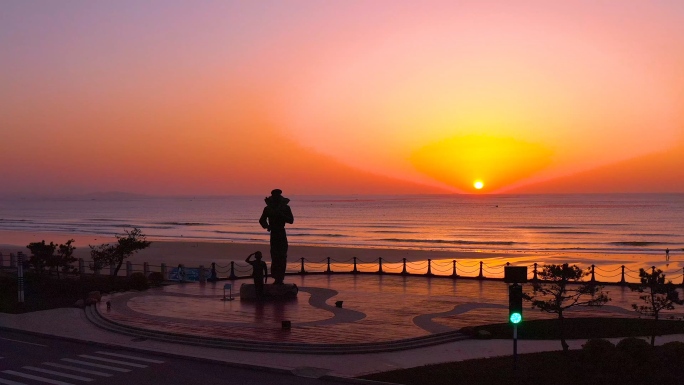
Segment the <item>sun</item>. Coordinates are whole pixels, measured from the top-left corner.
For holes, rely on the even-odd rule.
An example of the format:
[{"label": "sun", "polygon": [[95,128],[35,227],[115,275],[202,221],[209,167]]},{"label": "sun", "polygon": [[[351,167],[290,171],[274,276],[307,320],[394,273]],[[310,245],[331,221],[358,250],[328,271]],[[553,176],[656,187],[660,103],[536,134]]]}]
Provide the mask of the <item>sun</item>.
[{"label": "sun", "polygon": [[484,187],[484,183],[482,181],[478,180],[479,181],[475,181],[474,184],[475,189],[479,190],[483,188]]}]

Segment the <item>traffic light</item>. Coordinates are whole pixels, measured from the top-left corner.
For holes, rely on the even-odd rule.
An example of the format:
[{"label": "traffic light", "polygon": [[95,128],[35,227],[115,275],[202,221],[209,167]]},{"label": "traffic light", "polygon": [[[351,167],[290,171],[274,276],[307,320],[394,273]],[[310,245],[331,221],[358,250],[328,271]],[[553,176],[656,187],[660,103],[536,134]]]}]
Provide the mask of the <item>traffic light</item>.
[{"label": "traffic light", "polygon": [[509,319],[511,323],[516,324],[520,323],[522,321],[523,299],[522,285],[514,284],[509,287]]}]

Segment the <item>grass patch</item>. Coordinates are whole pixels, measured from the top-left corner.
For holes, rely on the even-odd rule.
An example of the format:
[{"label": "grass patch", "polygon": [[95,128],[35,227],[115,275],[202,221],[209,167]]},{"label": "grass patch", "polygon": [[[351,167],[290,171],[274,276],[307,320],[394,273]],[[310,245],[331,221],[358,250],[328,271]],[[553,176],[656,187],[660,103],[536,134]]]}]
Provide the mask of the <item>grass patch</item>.
[{"label": "grass patch", "polygon": [[73,307],[76,301],[84,298],[90,291],[99,291],[103,294],[119,291],[125,291],[133,289],[142,289],[147,287],[147,282],[143,286],[139,279],[135,280],[126,277],[94,276],[72,276],[59,279],[53,276],[42,275],[27,271],[25,277],[24,304],[18,304],[18,292],[16,276],[12,276],[8,274],[0,275],[0,312],[13,314],[65,307]]},{"label": "grass patch", "polygon": [[665,347],[658,347],[645,353],[634,356],[617,349],[613,352],[601,357],[590,356],[583,351],[571,351],[565,354],[561,351],[519,355],[517,370],[513,370],[513,356],[471,360],[459,362],[440,364],[374,374],[361,377],[365,379],[411,385],[425,384],[436,385],[475,385],[506,385],[510,384],[539,385],[569,385],[573,384],[604,385],[658,384],[659,385],[682,384],[684,376],[684,355],[681,348],[674,354]]},{"label": "grass patch", "polygon": [[[653,324],[653,319],[627,318],[598,318],[568,318],[564,319],[565,329],[565,339],[613,338],[651,335]],[[528,340],[538,340],[559,339],[559,324],[556,318],[555,319],[541,320],[526,321],[519,324],[518,329],[518,338]],[[512,335],[512,326],[507,323],[502,323],[462,329],[465,333],[475,335],[480,329],[489,332],[494,339],[510,339]],[[662,335],[671,334],[684,334],[684,321],[662,319],[657,322],[658,334]]]}]

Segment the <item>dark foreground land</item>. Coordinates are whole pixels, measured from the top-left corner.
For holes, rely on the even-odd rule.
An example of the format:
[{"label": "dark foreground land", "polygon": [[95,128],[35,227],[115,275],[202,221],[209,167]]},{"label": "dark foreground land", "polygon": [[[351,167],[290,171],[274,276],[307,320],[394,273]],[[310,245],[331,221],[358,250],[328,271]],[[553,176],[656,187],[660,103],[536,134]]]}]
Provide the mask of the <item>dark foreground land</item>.
[{"label": "dark foreground land", "polygon": [[[611,385],[652,384],[665,385],[684,384],[684,342],[674,342],[652,348],[647,341],[633,337],[650,335],[654,326],[653,319],[583,318],[565,319],[566,331],[565,336],[569,339],[594,339],[581,350],[563,353],[559,341],[557,351],[518,355],[517,369],[513,370],[513,356],[480,359],[432,365],[369,375],[365,379],[403,384],[425,384],[436,385],[457,384],[461,385],[474,384],[488,385],[501,384],[549,385],[584,384]],[[520,339],[558,339],[558,326],[556,320],[539,320],[522,323],[519,328]],[[491,332],[491,338],[511,339],[511,326],[507,324],[485,325],[467,330],[475,335],[479,329]],[[684,334],[684,320],[661,320],[657,322],[657,335]],[[626,337],[616,346],[601,338],[616,338]]]},{"label": "dark foreground land", "polygon": [[404,384],[419,384],[442,385],[451,384],[505,385],[509,384],[542,385],[568,385],[572,384],[621,385],[643,384],[672,385],[684,383],[684,343],[670,343],[670,345],[650,349],[646,347],[634,351],[614,349],[604,354],[589,354],[585,351],[571,351],[564,355],[563,351],[519,355],[517,370],[513,370],[513,356],[501,357],[425,366],[416,368],[375,374],[363,377],[367,379]]}]

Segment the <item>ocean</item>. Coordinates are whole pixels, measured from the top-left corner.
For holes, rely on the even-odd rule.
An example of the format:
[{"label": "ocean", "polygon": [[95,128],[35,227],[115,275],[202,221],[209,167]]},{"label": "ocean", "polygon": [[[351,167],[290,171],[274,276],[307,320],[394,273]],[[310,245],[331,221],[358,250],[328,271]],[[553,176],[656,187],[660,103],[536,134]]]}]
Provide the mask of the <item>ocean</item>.
[{"label": "ocean", "polygon": [[[465,251],[581,253],[606,254],[664,254],[665,249],[684,251],[684,194],[578,194],[574,195],[432,195],[410,196],[288,196],[295,218],[294,224],[288,226],[289,244],[329,246]],[[264,205],[263,196],[189,197],[86,196],[71,198],[47,199],[0,199],[0,230],[101,235],[122,234],[124,229],[141,228],[149,239],[200,240],[228,241],[244,243],[268,243],[268,233],[259,226],[258,219]]]}]

